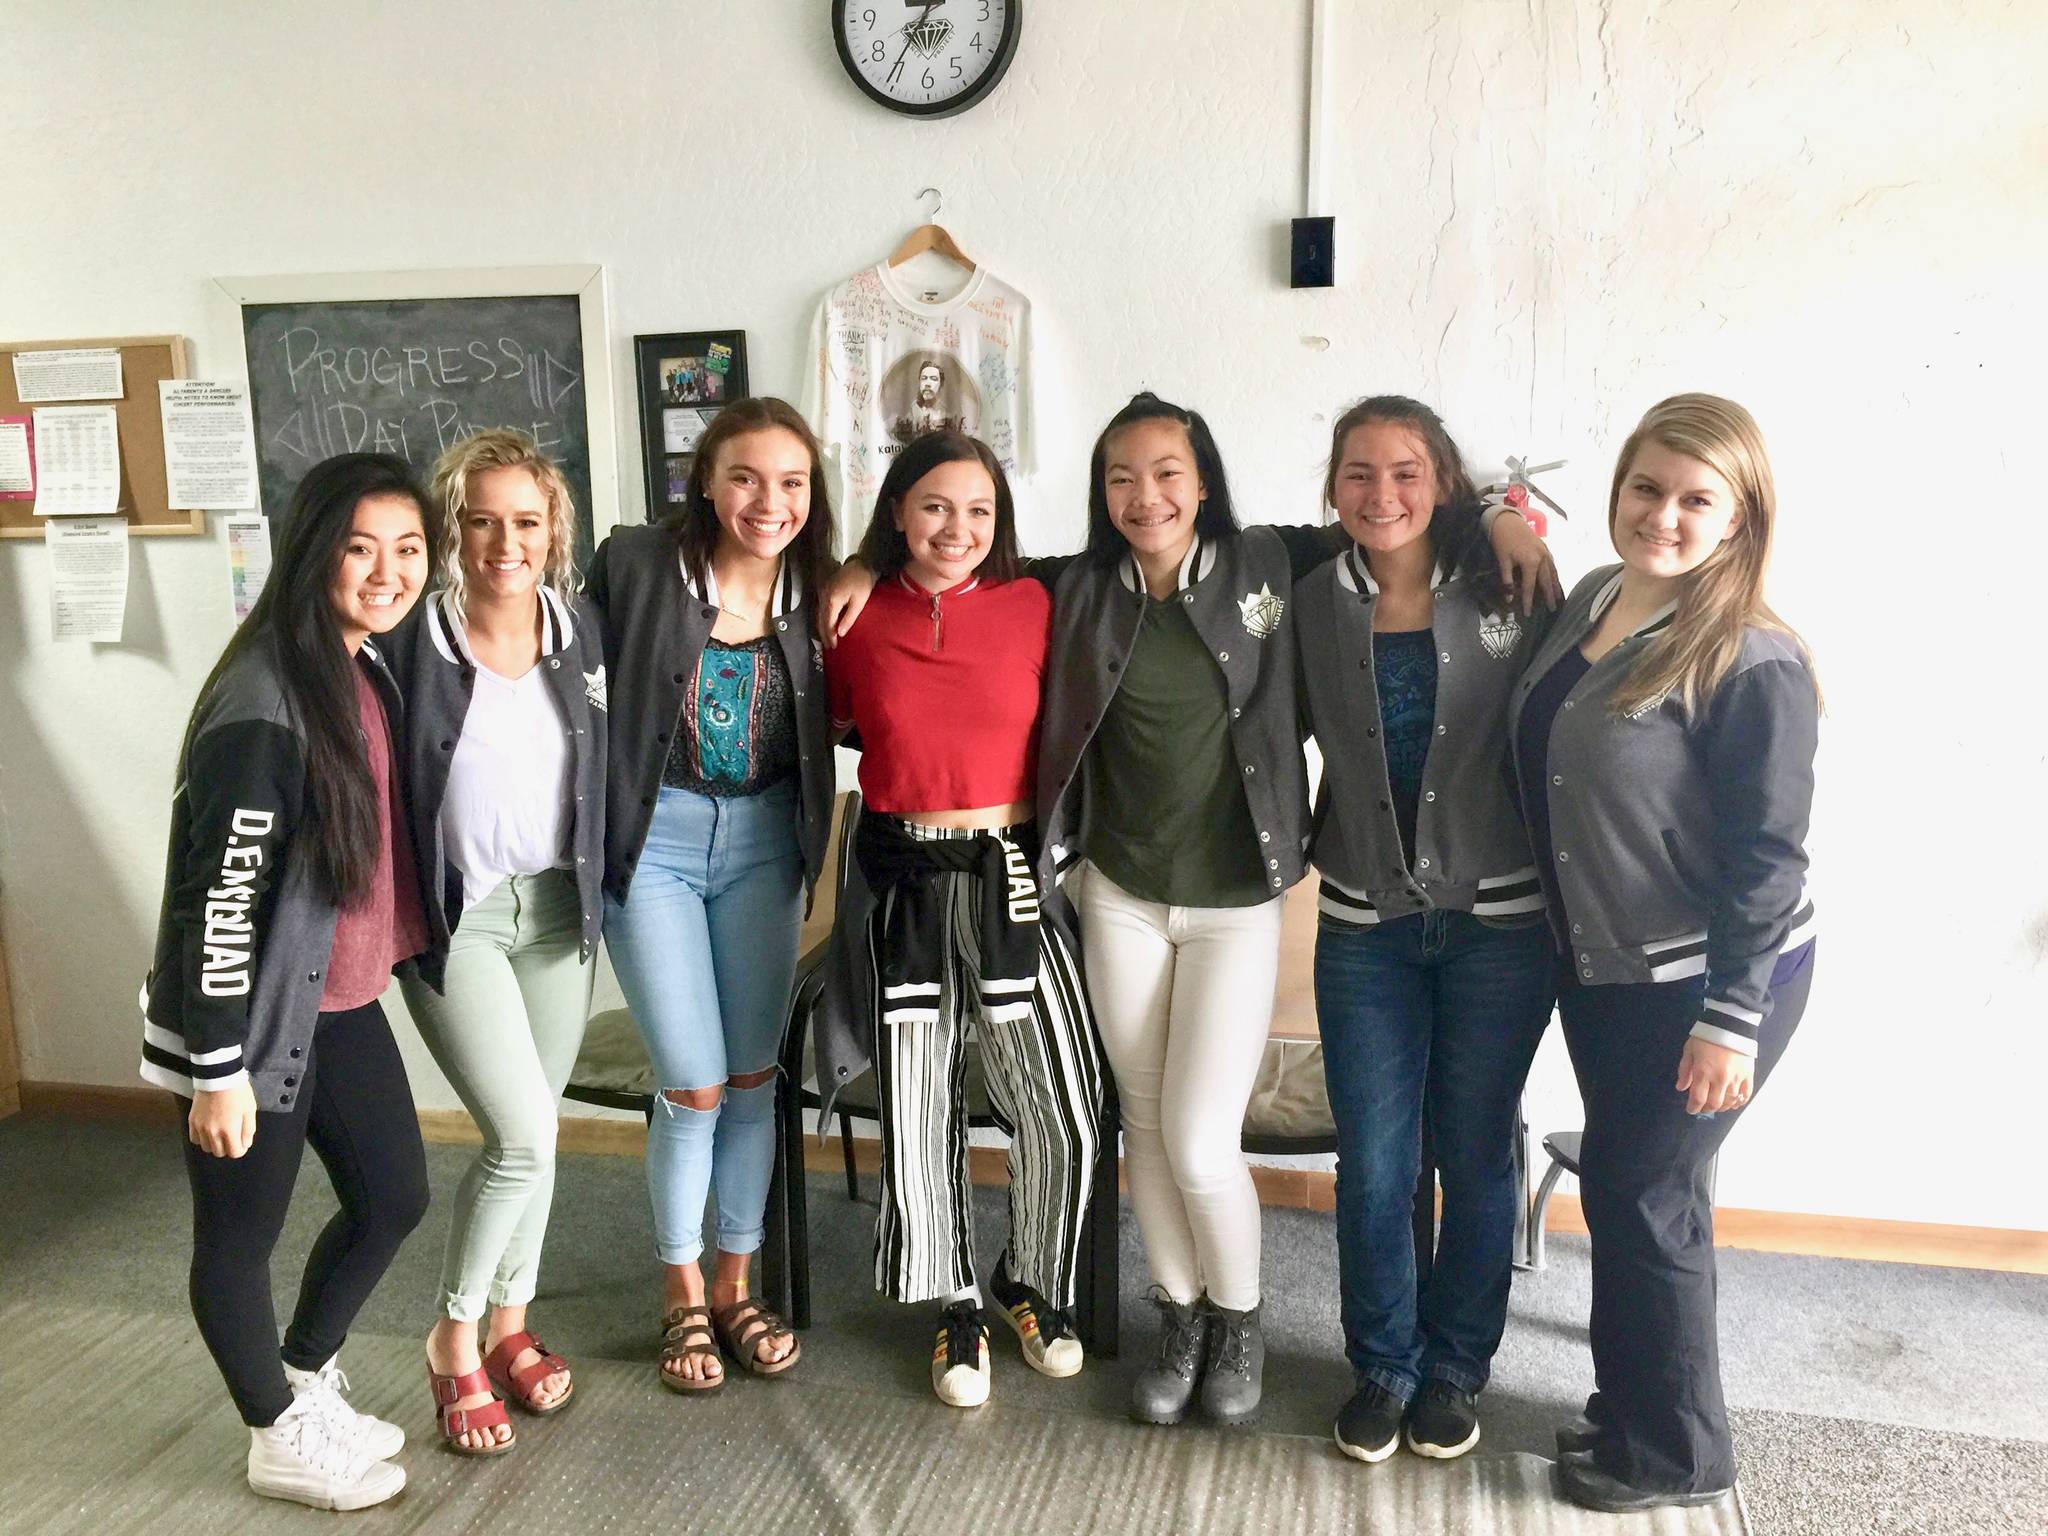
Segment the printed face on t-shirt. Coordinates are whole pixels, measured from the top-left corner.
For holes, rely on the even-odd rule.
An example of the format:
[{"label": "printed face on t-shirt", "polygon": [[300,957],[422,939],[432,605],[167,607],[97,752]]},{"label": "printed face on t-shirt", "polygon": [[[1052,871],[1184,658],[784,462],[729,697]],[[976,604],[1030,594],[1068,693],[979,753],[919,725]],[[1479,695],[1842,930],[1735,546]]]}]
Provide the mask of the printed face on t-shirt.
[{"label": "printed face on t-shirt", "polygon": [[809,518],[812,466],[809,447],[793,433],[782,427],[769,427],[737,435],[720,446],[707,485],[721,529],[720,548],[761,560],[775,559],[786,549]]},{"label": "printed face on t-shirt", "polygon": [[943,592],[971,577],[986,557],[993,541],[996,519],[996,494],[993,479],[985,467],[974,459],[939,464],[913,484],[898,501],[893,513],[895,525],[904,535],[910,553],[904,575],[928,592]]},{"label": "printed face on t-shirt", "polygon": [[920,370],[918,380],[917,400],[920,405],[929,406],[935,404],[938,399],[943,380],[942,370],[935,364],[926,364]]}]

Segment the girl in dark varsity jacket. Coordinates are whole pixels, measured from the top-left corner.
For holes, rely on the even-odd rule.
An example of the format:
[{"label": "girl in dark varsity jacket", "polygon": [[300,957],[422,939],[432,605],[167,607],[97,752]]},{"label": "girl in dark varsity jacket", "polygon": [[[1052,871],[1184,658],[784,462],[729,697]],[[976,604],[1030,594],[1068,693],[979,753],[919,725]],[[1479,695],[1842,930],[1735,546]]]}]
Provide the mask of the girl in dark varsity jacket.
[{"label": "girl in dark varsity jacket", "polygon": [[[399,693],[373,638],[394,628],[412,605],[431,567],[422,496],[400,458],[352,453],[313,466],[281,516],[275,564],[259,600],[201,690],[179,759],[161,922],[146,992],[142,1075],[187,1100],[185,1153],[195,1212],[190,1297],[199,1328],[251,1433],[246,1475],[256,1493],[345,1510],[383,1502],[404,1486],[399,1428],[349,1408],[335,1359],[352,1320],[427,1204],[427,1185],[415,1109],[399,1054],[378,1002],[396,965],[429,947],[394,748],[403,740]],[[325,1163],[341,1206],[313,1247],[280,1356],[268,1267],[308,1141]]]},{"label": "girl in dark varsity jacket", "polygon": [[1074,1376],[1084,1357],[1069,1317],[1098,1141],[1103,1086],[1097,1046],[1071,945],[1041,901],[1032,813],[1040,699],[1051,620],[1047,590],[1019,575],[1012,500],[1001,466],[986,444],[954,432],[931,432],[907,444],[886,474],[859,557],[878,582],[863,613],[832,653],[827,672],[835,728],[859,732],[864,811],[851,835],[853,854],[836,915],[832,969],[816,1023],[819,1076],[828,1094],[872,1061],[882,1117],[882,1205],[877,1234],[876,1285],[895,1300],[943,1302],[930,1373],[936,1395],[951,1406],[977,1406],[989,1397],[988,1332],[973,1266],[963,1065],[968,1028],[975,1030],[991,1101],[1010,1129],[1010,1240],[989,1284],[1030,1365],[1050,1377]]},{"label": "girl in dark varsity jacket", "polygon": [[1771,473],[1756,422],[1734,402],[1693,393],[1654,406],[1621,449],[1610,494],[1610,533],[1622,561],[1580,581],[1516,691],[1511,722],[1521,797],[1563,962],[1561,1014],[1586,1113],[1579,1173],[1593,1261],[1592,1349],[1596,1389],[1581,1420],[1559,1432],[1561,1488],[1578,1504],[1614,1511],[1719,1500],[1736,1477],[1718,1369],[1709,1163],[1784,1051],[1805,1006],[1813,970],[1813,910],[1805,895],[1805,851],[1820,698],[1806,649],[1762,599],[1776,508]]},{"label": "girl in dark varsity jacket", "polygon": [[[1513,1153],[1519,1096],[1555,999],[1554,965],[1536,872],[1506,766],[1508,700],[1550,611],[1518,615],[1481,535],[1479,502],[1457,448],[1434,411],[1414,400],[1385,395],[1358,402],[1335,421],[1325,492],[1352,546],[1298,585],[1296,613],[1304,708],[1325,760],[1311,856],[1321,875],[1315,981],[1328,1091],[1339,1144],[1337,1219],[1345,1348],[1357,1380],[1334,1431],[1344,1453],[1372,1463],[1392,1454],[1404,1430],[1411,1450],[1436,1459],[1464,1455],[1479,1439],[1476,1405],[1506,1321],[1517,1198]],[[1418,1296],[1411,1225],[1424,1116],[1444,1195],[1436,1256]]]},{"label": "girl in dark varsity jacket", "polygon": [[[664,1290],[660,1381],[677,1392],[711,1393],[724,1383],[721,1347],[737,1366],[764,1376],[794,1367],[800,1348],[788,1326],[748,1294],[751,1259],[763,1242],[774,1146],[774,1083],[806,897],[824,859],[834,789],[820,650],[811,637],[811,601],[830,567],[831,515],[817,443],[794,408],[764,396],[726,405],[701,439],[682,510],[664,524],[617,529],[596,552],[586,591],[602,614],[609,699],[603,935],[662,1089],[651,1125],[647,1165]],[[716,1186],[719,1249],[708,1288],[700,1262],[706,1196]]]},{"label": "girl in dark varsity jacket", "polygon": [[458,1188],[441,1269],[436,1322],[426,1341],[429,1377],[444,1438],[458,1453],[482,1457],[510,1450],[515,1436],[497,1391],[535,1415],[566,1407],[573,1387],[568,1368],[526,1326],[554,1189],[557,1106],[585,1031],[601,917],[606,692],[600,628],[594,610],[575,596],[575,508],[560,469],[524,434],[500,427],[473,434],[442,454],[432,486],[442,545],[441,586],[391,641],[411,717],[408,781],[435,952],[400,973],[407,1006],[424,1040],[484,1138]]}]

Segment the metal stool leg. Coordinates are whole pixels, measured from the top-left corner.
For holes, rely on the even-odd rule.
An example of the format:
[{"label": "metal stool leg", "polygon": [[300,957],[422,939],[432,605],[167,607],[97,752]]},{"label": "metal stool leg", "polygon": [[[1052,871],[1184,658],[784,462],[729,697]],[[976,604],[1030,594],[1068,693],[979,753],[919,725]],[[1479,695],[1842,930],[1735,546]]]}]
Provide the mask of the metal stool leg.
[{"label": "metal stool leg", "polygon": [[1545,1233],[1547,1206],[1557,1183],[1565,1170],[1563,1164],[1553,1159],[1549,1164],[1535,1194],[1529,1219],[1529,1269],[1540,1270],[1545,1267]]},{"label": "metal stool leg", "polygon": [[845,1178],[850,1202],[857,1203],[860,1199],[859,1184],[850,1119],[842,1110],[838,1115]]}]

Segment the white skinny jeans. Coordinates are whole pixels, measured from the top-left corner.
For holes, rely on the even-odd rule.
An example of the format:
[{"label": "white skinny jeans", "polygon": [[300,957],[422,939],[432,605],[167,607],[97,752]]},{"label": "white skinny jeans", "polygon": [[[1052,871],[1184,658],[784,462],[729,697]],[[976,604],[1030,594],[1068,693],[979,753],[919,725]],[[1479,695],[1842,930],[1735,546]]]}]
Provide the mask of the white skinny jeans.
[{"label": "white skinny jeans", "polygon": [[1276,988],[1282,909],[1281,898],[1241,909],[1180,907],[1140,900],[1086,861],[1074,872],[1070,894],[1079,913],[1088,990],[1102,1044],[1116,1079],[1121,1108],[1126,1176],[1153,1280],[1177,1302],[1188,1303],[1206,1291],[1215,1306],[1247,1311],[1260,1301],[1261,1212],[1241,1147],[1241,1129],[1270,1028]]}]

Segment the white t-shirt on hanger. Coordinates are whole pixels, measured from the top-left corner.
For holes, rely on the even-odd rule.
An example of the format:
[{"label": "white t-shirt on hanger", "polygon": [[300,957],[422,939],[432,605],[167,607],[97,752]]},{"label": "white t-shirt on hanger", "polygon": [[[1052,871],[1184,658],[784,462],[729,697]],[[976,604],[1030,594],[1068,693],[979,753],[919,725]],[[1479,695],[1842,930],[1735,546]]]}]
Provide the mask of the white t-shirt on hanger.
[{"label": "white t-shirt on hanger", "polygon": [[828,292],[814,316],[803,411],[836,467],[837,552],[843,556],[857,546],[890,461],[903,445],[923,431],[948,426],[986,441],[1009,474],[1032,470],[1028,302],[1021,293],[980,267],[967,272],[937,253],[924,253],[893,269],[883,263],[853,275]]}]

